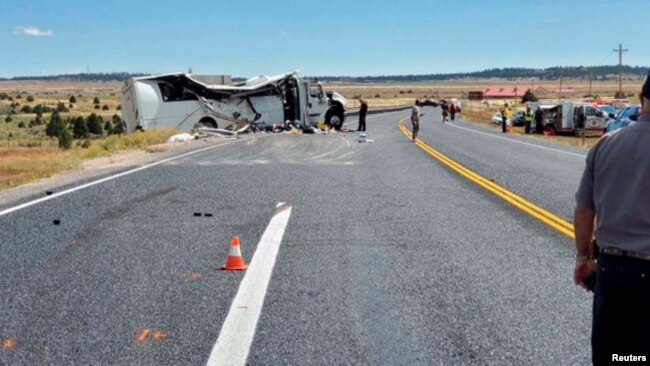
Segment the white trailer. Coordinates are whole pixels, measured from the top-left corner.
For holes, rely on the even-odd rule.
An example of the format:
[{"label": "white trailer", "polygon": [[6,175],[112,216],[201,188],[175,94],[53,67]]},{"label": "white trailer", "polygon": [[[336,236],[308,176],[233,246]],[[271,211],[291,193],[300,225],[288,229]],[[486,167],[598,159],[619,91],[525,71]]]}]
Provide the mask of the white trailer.
[{"label": "white trailer", "polygon": [[534,111],[538,105],[543,112],[545,129],[554,133],[564,133],[580,135],[600,135],[605,128],[608,118],[607,114],[598,108],[588,103],[573,103],[568,102],[556,104],[529,103]]},{"label": "white trailer", "polygon": [[335,92],[325,92],[320,82],[313,83],[299,78],[295,72],[272,76],[260,76],[249,79],[244,82],[232,84],[229,76],[203,76],[181,73],[167,74],[132,78],[126,81],[122,90],[121,107],[127,133],[159,127],[172,127],[187,131],[200,127],[216,128],[234,123],[248,122],[262,127],[289,121],[293,122],[297,121],[305,125],[324,123],[340,129],[345,119],[347,100],[341,95]]}]

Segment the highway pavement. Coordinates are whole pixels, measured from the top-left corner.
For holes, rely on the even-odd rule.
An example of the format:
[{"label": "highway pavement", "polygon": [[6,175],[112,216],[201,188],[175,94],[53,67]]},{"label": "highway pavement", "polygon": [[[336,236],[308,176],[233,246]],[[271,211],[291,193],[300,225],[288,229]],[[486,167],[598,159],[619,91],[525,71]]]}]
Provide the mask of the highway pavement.
[{"label": "highway pavement", "polygon": [[[255,325],[249,339],[233,337],[235,344],[220,343],[223,349],[245,348],[248,365],[433,365],[588,364],[591,296],[571,283],[574,250],[570,239],[445,167],[406,138],[397,126],[407,111],[368,116],[368,143],[357,143],[357,132],[322,135],[260,135],[194,153],[32,204],[44,191],[0,206],[0,212],[25,203],[25,207],[0,216],[0,364],[167,365],[205,365],[224,336],[221,329],[234,311],[248,311],[245,306],[231,306],[235,297],[246,295],[264,302],[260,314],[244,316]],[[523,137],[504,136],[459,120],[444,126],[440,120],[440,110],[426,107],[420,134],[432,147],[559,216],[570,220],[574,194],[583,167],[585,151],[542,143]],[[222,272],[233,234],[241,237],[241,250],[247,263],[261,250],[248,272]],[[245,295],[240,287],[244,280],[259,286],[258,267],[272,265],[268,285]],[[287,226],[274,225],[278,202],[292,207]],[[264,253],[271,234],[277,233],[277,258]],[[54,189],[55,193],[75,188],[74,184]]]}]

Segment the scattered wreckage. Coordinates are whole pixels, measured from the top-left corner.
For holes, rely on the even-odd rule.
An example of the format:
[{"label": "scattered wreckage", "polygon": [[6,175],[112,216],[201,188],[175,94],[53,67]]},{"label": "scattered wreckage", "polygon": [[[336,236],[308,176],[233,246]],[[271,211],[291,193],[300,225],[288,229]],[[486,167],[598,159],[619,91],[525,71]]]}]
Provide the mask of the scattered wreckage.
[{"label": "scattered wreckage", "polygon": [[274,76],[259,76],[234,84],[230,76],[222,75],[197,75],[186,73],[167,74],[132,78],[126,81],[122,90],[121,107],[127,133],[159,127],[171,127],[186,131],[192,130],[205,133],[233,135],[249,131],[299,128],[307,130],[318,124],[324,123],[332,128],[340,129],[345,121],[347,99],[336,92],[326,92],[321,82],[312,82],[299,78],[296,71]]}]

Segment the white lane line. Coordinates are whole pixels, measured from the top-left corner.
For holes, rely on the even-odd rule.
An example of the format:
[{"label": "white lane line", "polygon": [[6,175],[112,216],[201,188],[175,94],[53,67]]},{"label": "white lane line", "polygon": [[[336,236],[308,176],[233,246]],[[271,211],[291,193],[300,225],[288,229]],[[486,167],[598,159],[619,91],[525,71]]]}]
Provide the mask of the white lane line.
[{"label": "white lane line", "polygon": [[212,149],[229,145],[242,140],[233,140],[222,144],[210,146],[171,157],[149,164],[107,177],[65,190],[40,198],[0,211],[0,217],[37,204],[51,200],[55,198],[99,184],[115,179],[141,171],[161,164]]},{"label": "white lane line", "polygon": [[284,203],[279,203],[273,217],[262,236],[246,273],[231,306],[218,338],[212,350],[207,363],[208,366],[235,365],[245,365],[255,333],[257,324],[262,308],[265,296],[282,239],[291,214],[292,206]]},{"label": "white lane line", "polygon": [[498,136],[493,134],[475,130],[468,128],[462,127],[454,124],[450,122],[446,123],[453,127],[475,133],[487,136],[498,139],[504,140],[529,146],[561,153],[582,158],[586,158],[586,153],[585,155],[554,148],[543,146],[514,139]]}]

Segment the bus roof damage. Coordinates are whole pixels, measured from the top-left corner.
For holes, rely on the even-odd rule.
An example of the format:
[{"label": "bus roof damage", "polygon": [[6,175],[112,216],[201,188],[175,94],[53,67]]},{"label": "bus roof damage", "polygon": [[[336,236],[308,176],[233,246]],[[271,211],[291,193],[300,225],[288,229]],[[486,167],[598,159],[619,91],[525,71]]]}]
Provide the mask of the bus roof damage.
[{"label": "bus roof damage", "polygon": [[236,125],[241,128],[242,123],[249,124],[257,128],[262,128],[289,121],[301,124],[305,126],[325,122],[336,128],[340,128],[344,120],[347,100],[336,92],[325,92],[321,83],[314,83],[298,78],[297,71],[273,76],[257,76],[242,82],[232,83],[229,76],[176,73],[133,78],[126,81],[122,93],[122,108],[127,131],[160,127],[174,127],[186,131],[199,128],[218,129],[220,125]]}]

